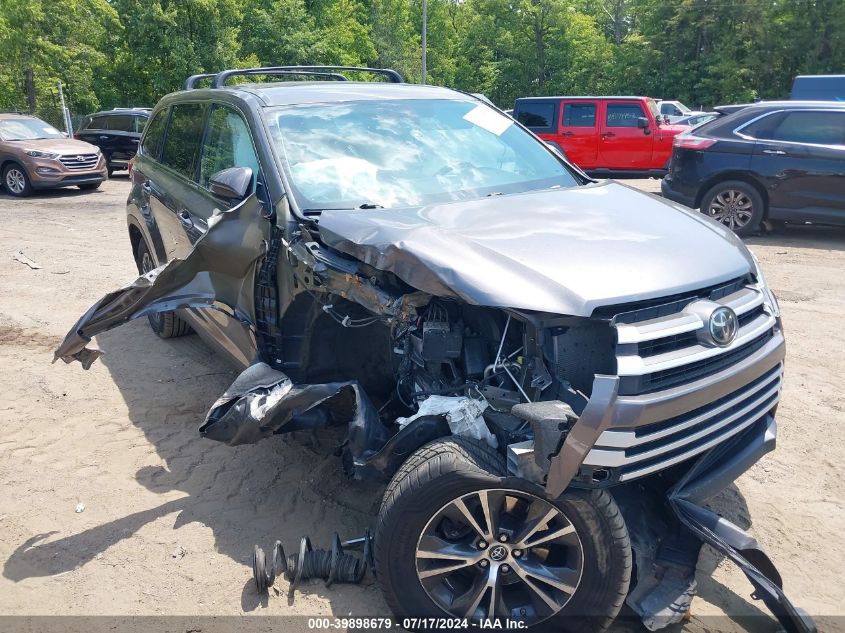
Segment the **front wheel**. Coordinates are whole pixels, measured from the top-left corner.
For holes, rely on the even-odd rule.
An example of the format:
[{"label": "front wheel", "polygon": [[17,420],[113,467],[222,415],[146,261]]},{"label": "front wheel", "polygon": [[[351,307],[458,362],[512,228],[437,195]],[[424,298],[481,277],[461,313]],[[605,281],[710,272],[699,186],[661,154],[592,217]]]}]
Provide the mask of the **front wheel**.
[{"label": "front wheel", "polygon": [[434,441],[414,453],[396,474],[387,488],[379,515],[375,544],[375,561],[378,581],[392,610],[401,618],[451,617],[475,621],[504,618],[522,621],[525,626],[579,633],[605,631],[619,612],[629,587],[632,563],[630,542],[625,524],[612,497],[604,491],[569,491],[555,501],[547,498],[542,489],[517,478],[506,477],[503,457],[488,447],[460,436]]},{"label": "front wheel", "polygon": [[26,197],[31,193],[32,189],[31,182],[25,169],[17,163],[12,163],[3,170],[3,182],[9,194],[16,197]]},{"label": "front wheel", "polygon": [[[183,336],[192,332],[190,326],[173,311],[149,314],[148,319],[151,328],[160,338],[173,338]],[[156,266],[148,247],[145,241],[141,238],[136,249],[136,264],[140,273],[145,274],[156,268]]]},{"label": "front wheel", "polygon": [[705,214],[734,231],[737,235],[744,237],[756,231],[764,217],[765,209],[763,198],[757,189],[750,184],[743,181],[726,181],[715,185],[708,190],[702,198],[700,209]]}]

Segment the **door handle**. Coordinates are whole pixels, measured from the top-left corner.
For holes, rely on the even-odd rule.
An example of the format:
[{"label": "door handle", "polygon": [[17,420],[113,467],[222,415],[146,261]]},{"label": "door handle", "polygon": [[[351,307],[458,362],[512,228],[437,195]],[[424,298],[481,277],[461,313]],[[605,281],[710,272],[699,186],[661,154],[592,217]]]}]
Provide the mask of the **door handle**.
[{"label": "door handle", "polygon": [[103,140],[109,140],[110,137],[106,135],[102,135],[98,137],[100,138],[98,139]]},{"label": "door handle", "polygon": [[141,187],[145,193],[149,194],[152,192],[152,188],[149,182],[150,181],[146,181],[142,182]]},{"label": "door handle", "polygon": [[787,153],[783,150],[777,149],[764,149],[761,153],[772,155],[784,155]]},{"label": "door handle", "polygon": [[604,138],[615,137],[616,135],[615,133],[611,132],[606,132],[601,134],[601,136]]},{"label": "door handle", "polygon": [[569,131],[562,133],[561,136],[568,137],[570,137],[574,136],[574,133],[570,131]]},{"label": "door handle", "polygon": [[179,219],[182,224],[187,227],[193,227],[193,222],[190,213],[186,210],[180,210],[178,214]]}]

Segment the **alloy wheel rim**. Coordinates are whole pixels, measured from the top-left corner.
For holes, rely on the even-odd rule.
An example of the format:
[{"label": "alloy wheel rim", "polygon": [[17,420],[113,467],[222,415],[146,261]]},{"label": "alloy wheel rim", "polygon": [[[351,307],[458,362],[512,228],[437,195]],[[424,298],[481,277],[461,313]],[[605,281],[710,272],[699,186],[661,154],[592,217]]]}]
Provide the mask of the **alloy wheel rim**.
[{"label": "alloy wheel rim", "polygon": [[6,185],[8,189],[14,193],[22,193],[25,187],[25,178],[22,172],[16,168],[8,169],[6,176]]},{"label": "alloy wheel rim", "polygon": [[[142,256],[141,261],[142,274],[146,274],[155,268],[154,263],[148,251],[145,251]],[[150,321],[157,330],[160,326],[161,322],[161,315],[158,313],[153,313],[148,315]]]},{"label": "alloy wheel rim", "polygon": [[532,625],[558,614],[576,592],[583,576],[584,551],[575,527],[560,509],[546,500],[526,492],[509,489],[486,489],[462,495],[443,506],[426,524],[417,543],[415,565],[419,581],[431,600],[450,616],[474,620],[499,617],[515,618]]},{"label": "alloy wheel rim", "polygon": [[728,189],[717,194],[710,203],[708,210],[709,216],[732,229],[739,229],[747,226],[753,217],[754,207],[751,198],[740,190]]}]

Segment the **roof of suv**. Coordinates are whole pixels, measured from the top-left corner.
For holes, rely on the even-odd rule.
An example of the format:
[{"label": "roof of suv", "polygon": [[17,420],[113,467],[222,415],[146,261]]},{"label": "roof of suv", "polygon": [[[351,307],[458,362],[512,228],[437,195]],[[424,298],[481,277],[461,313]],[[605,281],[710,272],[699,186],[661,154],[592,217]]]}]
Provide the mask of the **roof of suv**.
[{"label": "roof of suv", "polygon": [[246,83],[214,89],[209,88],[184,91],[175,94],[197,96],[225,93],[246,93],[255,97],[265,106],[293,105],[299,104],[392,99],[432,99],[477,100],[471,95],[441,87],[403,83],[336,81],[290,81],[286,82]]},{"label": "roof of suv", "polygon": [[585,96],[581,95],[577,96],[557,95],[551,95],[549,96],[544,96],[522,97],[516,99],[517,102],[539,100],[548,100],[552,99],[557,100],[649,100],[647,99],[655,100],[651,97],[643,96],[622,96],[618,95],[610,96]]},{"label": "roof of suv", "polygon": [[9,112],[0,112],[0,120],[4,119],[27,118],[38,118],[34,115],[25,113]]}]

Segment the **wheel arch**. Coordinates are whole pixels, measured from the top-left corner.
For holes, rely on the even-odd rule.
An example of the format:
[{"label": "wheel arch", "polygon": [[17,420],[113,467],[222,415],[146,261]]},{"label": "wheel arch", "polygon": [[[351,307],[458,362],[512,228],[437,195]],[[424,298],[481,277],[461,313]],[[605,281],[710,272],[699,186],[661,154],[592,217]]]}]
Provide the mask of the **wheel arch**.
[{"label": "wheel arch", "polygon": [[764,206],[764,218],[768,216],[769,200],[768,193],[763,185],[753,176],[747,172],[739,171],[727,171],[711,177],[702,183],[696,195],[694,208],[700,208],[705,193],[713,187],[721,182],[732,180],[744,182],[754,187],[760,193]]}]

